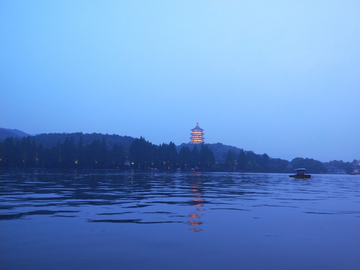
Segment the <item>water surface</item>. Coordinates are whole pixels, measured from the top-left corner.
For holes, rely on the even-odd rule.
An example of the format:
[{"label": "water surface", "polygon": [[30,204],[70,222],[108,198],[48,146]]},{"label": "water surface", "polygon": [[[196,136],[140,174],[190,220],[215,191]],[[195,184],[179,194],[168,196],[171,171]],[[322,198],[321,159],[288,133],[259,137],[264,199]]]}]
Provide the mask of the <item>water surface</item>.
[{"label": "water surface", "polygon": [[360,269],[360,177],[347,175],[313,175],[311,179],[293,179],[284,174],[198,173],[138,173],[110,171],[42,171],[2,170],[0,192],[0,269],[7,269]]}]

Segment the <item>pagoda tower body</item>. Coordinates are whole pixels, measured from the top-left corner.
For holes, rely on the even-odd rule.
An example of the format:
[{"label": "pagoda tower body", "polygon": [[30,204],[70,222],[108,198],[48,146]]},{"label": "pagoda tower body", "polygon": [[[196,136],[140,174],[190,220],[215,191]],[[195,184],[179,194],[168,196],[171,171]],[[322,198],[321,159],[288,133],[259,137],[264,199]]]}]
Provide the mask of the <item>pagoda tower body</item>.
[{"label": "pagoda tower body", "polygon": [[190,143],[193,144],[199,144],[204,143],[204,136],[203,129],[199,127],[198,120],[196,126],[196,127],[192,129],[191,130],[191,139]]}]

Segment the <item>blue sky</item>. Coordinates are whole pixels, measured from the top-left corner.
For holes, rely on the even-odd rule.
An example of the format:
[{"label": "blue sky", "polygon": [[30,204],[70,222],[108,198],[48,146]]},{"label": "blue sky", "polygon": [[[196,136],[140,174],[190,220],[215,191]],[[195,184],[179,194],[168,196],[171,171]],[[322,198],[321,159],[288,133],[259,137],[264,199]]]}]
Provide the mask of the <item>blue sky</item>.
[{"label": "blue sky", "polygon": [[335,159],[349,161],[360,157],[360,1],[31,1],[13,1],[1,0],[0,5],[0,127],[15,128],[31,134],[61,132],[104,133],[143,137],[155,144],[174,142],[178,144],[189,141],[191,128],[195,127],[197,119],[204,130],[207,143],[222,143],[290,160],[296,157],[306,157],[326,161]]}]

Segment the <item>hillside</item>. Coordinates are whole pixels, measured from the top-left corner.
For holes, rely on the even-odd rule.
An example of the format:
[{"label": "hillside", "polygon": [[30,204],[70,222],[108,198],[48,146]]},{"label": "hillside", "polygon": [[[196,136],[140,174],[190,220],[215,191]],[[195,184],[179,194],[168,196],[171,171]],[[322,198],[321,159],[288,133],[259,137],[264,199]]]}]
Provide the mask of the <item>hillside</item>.
[{"label": "hillside", "polygon": [[27,134],[26,133],[16,129],[12,129],[0,128],[0,139],[1,141],[4,140],[9,137],[18,138],[26,137],[31,135]]},{"label": "hillside", "polygon": [[34,136],[37,145],[42,144],[44,148],[50,148],[54,146],[58,143],[62,143],[68,138],[73,137],[76,146],[82,136],[83,144],[85,145],[89,144],[96,140],[102,141],[103,138],[105,138],[106,144],[110,150],[116,142],[119,145],[123,145],[125,149],[129,148],[134,139],[133,137],[127,136],[122,136],[113,134],[113,135],[97,133],[90,133],[92,134],[84,133],[86,134],[80,133],[58,133],[42,134]]},{"label": "hillside", "polygon": [[[225,145],[221,143],[217,143],[213,144],[204,144],[207,146],[213,151],[215,158],[216,162],[222,163],[224,162],[226,158],[226,154],[227,154],[229,150],[232,151],[237,154],[239,153],[241,149],[233,146],[227,145]],[[186,144],[184,143],[176,147],[177,151],[180,152],[181,148],[185,146],[189,147],[190,150],[192,150],[194,146],[194,144],[188,143]],[[197,145],[198,150],[200,150],[201,145]]]},{"label": "hillside", "polygon": [[1,141],[2,141],[9,137],[12,137],[16,139],[21,139],[19,138],[30,136],[34,138],[37,145],[41,144],[45,148],[50,148],[54,146],[58,143],[63,143],[68,138],[73,137],[76,146],[82,136],[83,144],[85,145],[89,144],[96,140],[102,141],[104,137],[108,148],[111,149],[116,142],[119,145],[123,145],[125,149],[129,148],[134,139],[133,137],[127,136],[113,135],[97,133],[92,133],[90,134],[86,133],[84,134],[80,132],[76,133],[57,133],[41,134],[33,136],[21,131],[15,129],[13,130],[1,128]]},{"label": "hillside", "polygon": [[[75,144],[78,144],[80,137],[82,137],[84,146],[85,145],[89,144],[96,140],[100,140],[101,141],[104,137],[108,148],[111,149],[115,143],[123,145],[125,149],[129,148],[134,139],[133,137],[127,136],[113,135],[97,133],[90,133],[92,134],[78,132],[76,133],[57,133],[41,134],[33,136],[37,145],[42,144],[44,148],[50,148],[54,146],[58,143],[63,143],[67,137],[69,138],[73,137]],[[230,150],[237,154],[240,152],[240,149],[236,147],[222,144],[223,143],[218,143],[214,144],[206,144],[213,152],[217,162],[223,163],[225,160],[227,152]],[[2,141],[9,137],[18,138],[25,137],[30,135],[23,132],[15,129],[13,130],[1,128],[1,139]],[[178,153],[182,147],[187,146],[192,150],[195,145],[188,143],[186,144],[184,143],[176,147]],[[198,149],[199,151],[201,146],[197,144]]]},{"label": "hillside", "polygon": [[[257,154],[251,151],[244,150],[245,155],[242,159],[239,155],[242,149],[233,146],[218,143],[214,144],[205,144],[213,152],[216,163],[226,165],[222,170],[234,170],[241,162],[245,162],[246,166],[240,171],[263,172],[289,172],[298,167],[306,167],[310,173],[325,173],[328,171],[334,173],[359,173],[359,163],[341,162],[333,161],[329,163],[323,163],[319,161],[311,159],[298,157],[289,162],[289,161],[278,158],[272,158],[265,154]],[[5,139],[9,137],[13,137],[15,142],[25,137],[33,138],[37,146],[42,145],[44,149],[50,149],[59,144],[64,144],[66,138],[73,139],[75,145],[77,145],[81,137],[84,145],[89,145],[95,141],[102,141],[104,138],[107,147],[110,151],[116,143],[123,146],[125,151],[129,150],[135,138],[128,136],[113,135],[97,133],[88,134],[84,134],[80,132],[76,133],[58,133],[42,134],[30,136],[24,132],[14,129],[8,129],[0,128],[1,141],[3,145]],[[188,143],[184,143],[175,147],[178,153],[180,153],[181,148],[187,146],[191,151],[195,145]],[[27,140],[24,144],[29,144],[31,140]],[[196,146],[200,151],[201,144]]]}]

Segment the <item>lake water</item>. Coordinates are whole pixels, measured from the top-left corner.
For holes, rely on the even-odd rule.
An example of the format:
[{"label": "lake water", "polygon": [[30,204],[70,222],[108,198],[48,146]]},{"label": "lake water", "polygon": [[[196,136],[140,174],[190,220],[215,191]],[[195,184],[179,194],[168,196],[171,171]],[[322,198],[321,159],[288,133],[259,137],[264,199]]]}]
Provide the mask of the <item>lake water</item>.
[{"label": "lake water", "polygon": [[7,269],[360,269],[360,177],[347,175],[313,175],[311,179],[299,180],[291,178],[284,174],[198,173],[149,173],[106,171],[81,172],[73,171],[43,171],[1,170],[0,192],[0,269]]}]

